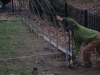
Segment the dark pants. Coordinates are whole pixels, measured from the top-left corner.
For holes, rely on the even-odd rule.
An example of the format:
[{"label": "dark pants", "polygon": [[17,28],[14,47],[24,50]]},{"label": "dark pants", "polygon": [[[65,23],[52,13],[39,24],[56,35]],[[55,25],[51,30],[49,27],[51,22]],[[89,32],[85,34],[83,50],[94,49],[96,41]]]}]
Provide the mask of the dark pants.
[{"label": "dark pants", "polygon": [[87,63],[91,62],[90,59],[91,55],[91,51],[92,51],[96,48],[97,51],[100,57],[100,34],[99,34],[94,38],[95,39],[86,46],[85,47],[84,49],[83,47],[83,59],[85,64],[89,64]]}]

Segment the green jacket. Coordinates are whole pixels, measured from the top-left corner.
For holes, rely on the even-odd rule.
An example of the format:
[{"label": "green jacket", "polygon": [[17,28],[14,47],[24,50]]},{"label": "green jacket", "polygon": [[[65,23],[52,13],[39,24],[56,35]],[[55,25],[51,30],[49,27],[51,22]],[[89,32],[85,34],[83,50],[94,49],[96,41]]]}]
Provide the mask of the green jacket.
[{"label": "green jacket", "polygon": [[74,37],[75,45],[75,49],[74,56],[77,56],[78,53],[82,42],[84,42],[88,44],[90,42],[95,38],[95,36],[99,34],[99,32],[95,30],[90,29],[83,26],[82,26],[75,21],[74,19],[66,17],[64,17],[63,20],[67,21],[69,23],[73,26],[74,32]]}]

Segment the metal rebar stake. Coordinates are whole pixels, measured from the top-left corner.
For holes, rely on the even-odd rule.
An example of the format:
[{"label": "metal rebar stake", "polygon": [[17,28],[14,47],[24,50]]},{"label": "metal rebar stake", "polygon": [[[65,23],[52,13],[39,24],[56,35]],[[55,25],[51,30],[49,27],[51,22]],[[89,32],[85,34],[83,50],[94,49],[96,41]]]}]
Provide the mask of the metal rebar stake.
[{"label": "metal rebar stake", "polygon": [[38,38],[38,26],[36,24],[36,35]]},{"label": "metal rebar stake", "polygon": [[67,43],[66,50],[66,67],[68,67],[68,48],[69,50],[68,46],[69,47]]},{"label": "metal rebar stake", "polygon": [[51,35],[50,33],[49,40],[49,50],[51,50]]}]

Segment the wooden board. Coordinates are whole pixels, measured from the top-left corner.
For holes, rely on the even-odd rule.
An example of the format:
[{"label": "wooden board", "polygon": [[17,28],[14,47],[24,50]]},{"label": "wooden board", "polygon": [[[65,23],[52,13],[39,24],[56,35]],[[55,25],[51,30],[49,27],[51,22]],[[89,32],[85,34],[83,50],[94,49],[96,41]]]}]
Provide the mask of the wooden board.
[{"label": "wooden board", "polygon": [[[58,46],[58,49],[63,52],[66,53],[66,50],[60,46]],[[56,43],[51,40],[51,44],[55,47],[57,46]],[[46,39],[49,43],[49,38],[48,37],[44,35],[44,39]],[[42,34],[41,35],[42,37]]]}]

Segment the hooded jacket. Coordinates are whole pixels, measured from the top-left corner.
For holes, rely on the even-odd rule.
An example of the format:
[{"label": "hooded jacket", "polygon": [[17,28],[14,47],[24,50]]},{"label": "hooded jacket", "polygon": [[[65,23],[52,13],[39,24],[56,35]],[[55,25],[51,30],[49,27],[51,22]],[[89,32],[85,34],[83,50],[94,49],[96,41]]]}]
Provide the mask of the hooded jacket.
[{"label": "hooded jacket", "polygon": [[85,42],[87,44],[91,42],[96,36],[97,35],[100,33],[98,31],[87,28],[77,23],[74,19],[67,17],[63,17],[63,20],[69,23],[70,23],[70,26],[71,24],[74,30],[74,35],[75,47],[74,56],[77,56],[78,53],[82,42]]}]

